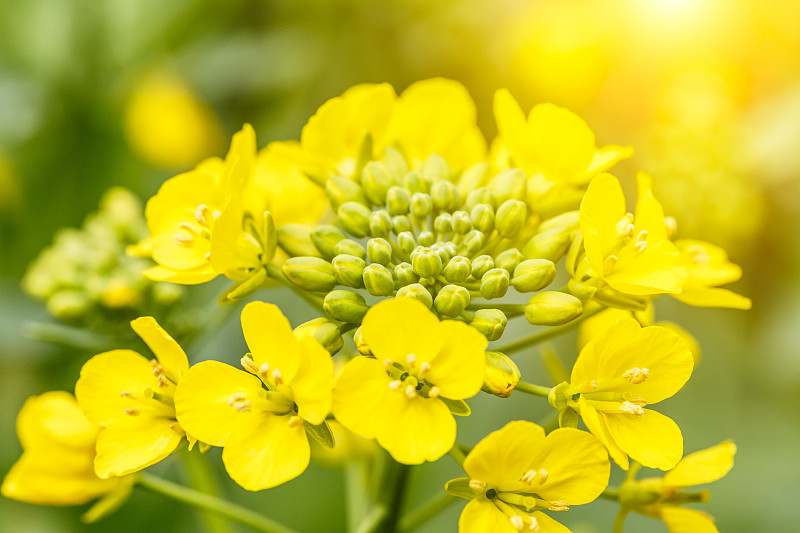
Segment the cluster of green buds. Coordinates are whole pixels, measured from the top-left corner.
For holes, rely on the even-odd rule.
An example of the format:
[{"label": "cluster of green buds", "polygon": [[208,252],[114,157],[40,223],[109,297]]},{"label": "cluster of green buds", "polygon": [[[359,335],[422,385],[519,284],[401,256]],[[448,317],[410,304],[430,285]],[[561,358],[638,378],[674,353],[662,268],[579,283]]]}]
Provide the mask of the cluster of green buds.
[{"label": "cluster of green buds", "polygon": [[183,298],[183,288],[174,284],[153,282],[142,276],[142,271],[153,264],[150,260],[126,255],[126,249],[140,241],[148,234],[140,201],[128,190],[116,187],[106,192],[100,203],[99,210],[86,218],[80,229],[64,228],[57,233],[52,244],[31,263],[21,284],[27,293],[46,302],[48,311],[54,316],[71,324],[100,330],[111,324],[119,324],[121,318],[131,318],[161,312],[176,305]]}]

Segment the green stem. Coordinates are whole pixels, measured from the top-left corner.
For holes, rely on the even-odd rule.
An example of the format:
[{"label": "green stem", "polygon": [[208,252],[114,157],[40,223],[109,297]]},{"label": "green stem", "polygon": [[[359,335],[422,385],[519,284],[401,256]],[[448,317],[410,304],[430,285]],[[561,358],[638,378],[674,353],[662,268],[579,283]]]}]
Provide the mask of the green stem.
[{"label": "green stem", "polygon": [[537,385],[535,385],[520,381],[516,386],[515,390],[528,394],[545,398],[548,398],[551,390],[551,388]]},{"label": "green stem", "polygon": [[623,533],[624,529],[624,521],[628,512],[627,510],[623,508],[617,514],[615,519],[613,528],[612,533]]},{"label": "green stem", "polygon": [[314,296],[296,286],[287,279],[280,268],[270,262],[266,267],[267,273],[269,277],[282,283],[319,312],[324,313],[322,305],[322,298]]},{"label": "green stem", "polygon": [[381,504],[376,504],[360,523],[358,527],[355,531],[355,533],[372,533],[378,531],[384,521],[387,517],[389,511],[385,505]]},{"label": "green stem", "polygon": [[449,453],[462,467],[466,457],[466,455],[462,447],[457,442],[449,452]]},{"label": "green stem", "polygon": [[267,533],[296,533],[295,531],[249,509],[236,504],[189,488],[178,484],[143,472],[138,485],[153,492],[195,507],[212,512],[245,525],[256,531]]},{"label": "green stem", "polygon": [[602,306],[598,306],[584,312],[581,316],[564,325],[552,327],[528,338],[513,342],[505,346],[500,347],[495,350],[503,353],[507,355],[541,343],[561,335],[576,328],[584,320],[606,308]]},{"label": "green stem", "polygon": [[345,469],[346,495],[346,502],[348,531],[355,532],[358,525],[359,527],[364,519],[366,511],[366,504],[368,503],[366,487],[367,478],[366,477],[367,470],[366,466],[362,460],[355,460],[348,463]]},{"label": "green stem", "polygon": [[[183,452],[182,457],[190,485],[195,489],[201,492],[218,498],[220,497],[219,488],[212,471],[210,463],[199,452]],[[206,530],[210,533],[229,533],[233,530],[229,527],[227,520],[217,515],[210,511],[201,511],[200,514]]]},{"label": "green stem", "polygon": [[438,496],[423,507],[405,517],[400,521],[399,530],[402,533],[408,533],[416,529],[445,509],[451,504],[456,501],[457,498],[445,492]]},{"label": "green stem", "polygon": [[618,501],[619,497],[619,490],[615,488],[607,489],[600,494],[599,498],[600,498],[612,501]]}]

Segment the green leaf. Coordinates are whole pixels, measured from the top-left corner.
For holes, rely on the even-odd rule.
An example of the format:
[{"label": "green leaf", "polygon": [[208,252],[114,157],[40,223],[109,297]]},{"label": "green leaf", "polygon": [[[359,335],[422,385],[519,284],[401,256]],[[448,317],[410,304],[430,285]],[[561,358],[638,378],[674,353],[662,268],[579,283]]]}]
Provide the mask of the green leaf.
[{"label": "green leaf", "polygon": [[456,400],[445,398],[440,396],[439,398],[443,401],[453,415],[460,416],[469,416],[471,412],[470,408],[466,402],[462,400]]},{"label": "green leaf", "polygon": [[305,421],[304,422],[305,430],[310,435],[319,443],[327,448],[333,448],[335,445],[335,440],[331,430],[326,421],[319,425],[313,425]]}]

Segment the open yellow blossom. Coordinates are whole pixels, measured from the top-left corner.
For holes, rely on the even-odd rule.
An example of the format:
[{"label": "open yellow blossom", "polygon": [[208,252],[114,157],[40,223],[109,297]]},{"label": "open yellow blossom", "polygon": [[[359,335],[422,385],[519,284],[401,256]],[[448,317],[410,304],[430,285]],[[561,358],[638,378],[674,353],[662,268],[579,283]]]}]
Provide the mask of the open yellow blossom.
[{"label": "open yellow blossom", "polygon": [[643,174],[638,174],[638,196],[635,217],[626,211],[625,200],[619,181],[609,174],[600,174],[590,184],[580,205],[580,226],[584,242],[585,256],[571,272],[578,281],[585,282],[589,280],[601,290],[605,284],[615,291],[629,295],[640,296],[668,293],[679,293],[687,276],[687,271],[679,250],[669,239],[662,207],[652,195],[650,178]]},{"label": "open yellow blossom", "polygon": [[223,447],[222,458],[229,476],[245,489],[253,491],[274,487],[300,475],[310,463],[310,447],[306,433],[330,432],[324,421],[330,410],[334,374],[331,356],[317,341],[309,337],[296,338],[288,321],[276,306],[262,302],[253,302],[244,307],[241,318],[244,335],[251,352],[250,357],[241,358],[246,372],[216,361],[206,361],[193,366],[183,378],[175,396],[175,402],[179,423],[204,443]]},{"label": "open yellow blossom", "polygon": [[23,454],[2,481],[2,496],[30,503],[50,505],[79,505],[118,491],[128,492],[132,482],[130,478],[100,479],[94,472],[95,443],[100,429],[85,418],[71,394],[59,390],[28,398],[19,413],[17,420],[17,433],[23,449]]},{"label": "open yellow blossom", "polygon": [[732,468],[736,447],[732,442],[726,441],[716,446],[685,456],[675,467],[661,478],[627,479],[620,488],[619,499],[623,512],[633,510],[647,516],[662,520],[666,523],[669,533],[718,533],[712,517],[703,512],[680,506],[687,503],[707,503],[710,497],[708,491],[692,492],[684,492],[687,488],[715,481],[725,476]]},{"label": "open yellow blossom", "polygon": [[682,253],[686,265],[688,269],[688,277],[681,292],[672,296],[680,301],[689,305],[707,307],[725,307],[739,309],[751,309],[752,303],[750,299],[718,286],[739,280],[742,274],[740,267],[728,260],[727,255],[722,248],[703,241],[686,239],[674,242]]},{"label": "open yellow blossom", "polygon": [[173,399],[175,388],[189,367],[186,355],[176,341],[151,317],[141,317],[131,322],[131,326],[157,356],[151,360],[131,350],[114,350],[96,355],[84,364],[75,391],[78,404],[87,418],[101,428],[97,441],[97,455],[94,461],[96,474],[102,478],[120,476],[143,469],[165,458],[176,449],[186,434],[176,419]]},{"label": "open yellow blossom", "polygon": [[460,400],[474,396],[482,387],[485,368],[486,338],[476,330],[461,322],[440,320],[418,300],[401,298],[384,301],[370,308],[362,321],[361,336],[375,358],[359,356],[349,361],[338,377],[334,391],[333,411],[338,421],[353,432],[368,438],[374,438],[400,463],[417,464],[438,459],[452,448],[456,435],[456,424],[449,406],[458,405],[467,413],[466,406]]},{"label": "open yellow blossom", "polygon": [[633,319],[623,317],[587,344],[581,352],[573,368],[569,385],[565,383],[555,388],[551,396],[551,403],[563,410],[571,409],[579,413],[587,427],[607,448],[612,458],[625,470],[629,465],[628,456],[646,466],[666,470],[672,469],[682,456],[683,440],[679,427],[670,418],[645,407],[670,397],[680,390],[692,373],[694,363],[691,351],[680,336],[664,328],[653,326],[643,328]]},{"label": "open yellow blossom", "polygon": [[525,421],[515,421],[490,434],[477,444],[465,459],[463,466],[469,477],[452,480],[445,487],[451,494],[470,500],[460,516],[459,533],[515,533],[519,531],[535,531],[541,533],[566,533],[568,529],[542,511],[567,511],[571,505],[586,504],[596,499],[608,485],[610,466],[607,454],[602,444],[591,434],[572,428],[557,429],[546,436],[541,426]]}]

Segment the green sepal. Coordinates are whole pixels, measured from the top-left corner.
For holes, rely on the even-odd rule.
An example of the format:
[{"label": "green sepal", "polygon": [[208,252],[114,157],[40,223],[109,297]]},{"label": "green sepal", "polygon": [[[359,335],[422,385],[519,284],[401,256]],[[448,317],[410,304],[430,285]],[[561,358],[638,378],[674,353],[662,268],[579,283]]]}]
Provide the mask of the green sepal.
[{"label": "green sepal", "polygon": [[277,235],[276,226],[273,217],[269,211],[265,211],[263,214],[262,241],[263,249],[263,254],[261,260],[263,264],[271,262],[275,254],[277,246]]},{"label": "green sepal", "polygon": [[318,425],[313,425],[304,420],[304,426],[307,434],[313,437],[318,442],[325,447],[330,449],[335,446],[335,440],[332,432],[326,421],[324,421]]},{"label": "green sepal", "polygon": [[439,398],[443,401],[453,415],[460,416],[468,416],[471,414],[471,410],[467,403],[463,400],[456,400],[445,398],[440,396]]},{"label": "green sepal", "polygon": [[448,481],[445,486],[445,490],[450,495],[468,500],[476,499],[480,494],[470,487],[470,478],[456,478]]},{"label": "green sepal", "polygon": [[238,282],[229,288],[219,296],[218,301],[219,305],[229,305],[239,301],[248,297],[262,287],[267,278],[266,270],[262,268],[246,279]]},{"label": "green sepal", "polygon": [[568,407],[560,411],[558,419],[560,429],[561,428],[577,428],[580,416],[576,411],[569,407]]},{"label": "green sepal", "polygon": [[137,480],[140,476],[135,474],[122,477],[118,486],[106,494],[86,511],[80,518],[83,523],[90,524],[98,521],[112,514],[127,501]]}]

